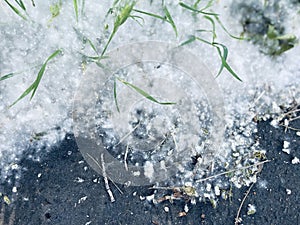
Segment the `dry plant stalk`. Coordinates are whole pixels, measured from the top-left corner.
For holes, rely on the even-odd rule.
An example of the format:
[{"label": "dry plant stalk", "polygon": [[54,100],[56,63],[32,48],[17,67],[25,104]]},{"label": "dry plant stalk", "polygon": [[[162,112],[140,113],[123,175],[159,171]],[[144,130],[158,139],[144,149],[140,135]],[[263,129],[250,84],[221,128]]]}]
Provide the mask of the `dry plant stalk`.
[{"label": "dry plant stalk", "polygon": [[105,187],[108,194],[110,198],[111,203],[112,202],[115,202],[115,199],[109,185],[107,176],[105,167],[104,156],[105,155],[101,154],[101,159],[102,171],[104,179]]}]

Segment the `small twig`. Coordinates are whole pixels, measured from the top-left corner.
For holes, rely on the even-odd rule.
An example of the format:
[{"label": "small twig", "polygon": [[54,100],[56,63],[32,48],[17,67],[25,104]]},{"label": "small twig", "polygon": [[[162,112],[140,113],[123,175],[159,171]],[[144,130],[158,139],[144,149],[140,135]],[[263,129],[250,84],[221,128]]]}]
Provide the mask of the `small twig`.
[{"label": "small twig", "polygon": [[[103,171],[102,167],[100,165],[96,159],[89,154],[87,152],[87,156],[92,159],[97,166]],[[111,181],[121,194],[123,194],[123,192],[112,179],[108,176],[107,176],[109,179]]]},{"label": "small twig", "polygon": [[245,201],[249,194],[251,190],[255,183],[252,183],[248,190],[247,191],[239,207],[235,220],[235,225],[238,225],[240,223],[239,219],[241,210]]},{"label": "small twig", "polygon": [[[300,109],[294,109],[290,111],[288,111],[288,112],[283,114],[283,118],[284,117],[288,115],[293,113],[300,112]],[[297,107],[299,107],[298,105]]]},{"label": "small twig", "polygon": [[253,105],[255,105],[262,97],[265,93],[265,89],[264,91],[262,91],[260,95],[254,100]]},{"label": "small twig", "polygon": [[150,187],[147,189],[154,190],[167,190],[180,189],[180,187]]},{"label": "small twig", "polygon": [[300,119],[300,116],[299,116],[289,119],[289,122],[299,119]]},{"label": "small twig", "polygon": [[102,169],[104,180],[106,190],[110,198],[111,203],[112,202],[115,202],[115,199],[111,190],[109,186],[108,179],[106,173],[104,158],[104,156],[105,155],[101,154],[101,161]]},{"label": "small twig", "polygon": [[114,146],[117,146],[121,143],[135,131],[140,125],[140,123],[138,123],[132,130],[120,139],[120,141]]},{"label": "small twig", "polygon": [[281,126],[285,127],[286,129],[290,129],[296,131],[300,131],[300,129],[295,128],[288,126],[287,126],[283,124],[278,124]]},{"label": "small twig", "polygon": [[129,145],[127,145],[124,157],[124,165],[127,172],[128,170],[127,159],[129,147]]},{"label": "small twig", "polygon": [[173,132],[171,132],[171,135],[173,139],[173,141],[175,145],[175,150],[179,149],[178,148],[177,142],[175,136]]},{"label": "small twig", "polygon": [[214,175],[207,177],[202,179],[196,180],[196,183],[199,183],[213,178],[224,175],[240,170],[242,170],[247,169],[252,167],[261,165],[265,163],[270,162],[270,160],[264,160],[266,161],[259,162],[255,164],[247,166],[246,166],[239,168],[234,169],[224,172]]}]

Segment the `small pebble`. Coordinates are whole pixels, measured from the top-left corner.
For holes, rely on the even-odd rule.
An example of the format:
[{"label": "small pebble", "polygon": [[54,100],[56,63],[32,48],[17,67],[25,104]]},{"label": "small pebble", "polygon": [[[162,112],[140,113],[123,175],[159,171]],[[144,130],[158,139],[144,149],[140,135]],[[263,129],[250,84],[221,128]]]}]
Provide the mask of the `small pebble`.
[{"label": "small pebble", "polygon": [[15,164],[15,163],[11,165],[11,169],[14,169],[12,170],[17,169],[19,168],[18,164]]},{"label": "small pebble", "polygon": [[148,201],[152,201],[154,198],[154,194],[153,194],[149,196],[146,196],[146,198]]},{"label": "small pebble", "polygon": [[169,207],[164,207],[164,211],[168,213],[169,211]]},{"label": "small pebble", "polygon": [[295,157],[294,156],[294,160],[293,158],[291,162],[293,163],[291,164],[299,164],[300,162],[299,158]]},{"label": "small pebble", "polygon": [[247,215],[252,215],[256,213],[256,209],[255,205],[251,204],[248,204],[248,208]]},{"label": "small pebble", "polygon": [[283,148],[285,149],[289,148],[290,143],[288,141],[284,141],[283,144]]},{"label": "small pebble", "polygon": [[206,187],[206,191],[210,192],[211,190],[211,184],[209,183],[207,183]]},{"label": "small pebble", "polygon": [[214,189],[216,196],[220,196],[221,193],[220,190],[219,186],[215,186]]},{"label": "small pebble", "polygon": [[13,187],[12,190],[13,193],[16,193],[17,191],[17,187]]},{"label": "small pebble", "polygon": [[288,154],[290,154],[290,149],[289,149],[286,148],[282,149],[282,151]]},{"label": "small pebble", "polygon": [[189,209],[187,205],[184,206],[184,210],[187,214],[189,210]]}]

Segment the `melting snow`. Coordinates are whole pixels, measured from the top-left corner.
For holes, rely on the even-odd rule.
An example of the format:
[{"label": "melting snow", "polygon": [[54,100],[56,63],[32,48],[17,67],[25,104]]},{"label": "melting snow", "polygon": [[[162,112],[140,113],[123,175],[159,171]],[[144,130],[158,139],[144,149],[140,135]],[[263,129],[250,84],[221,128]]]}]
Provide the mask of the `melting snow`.
[{"label": "melting snow", "polygon": [[[107,11],[111,6],[111,1],[98,1],[94,0],[85,5],[84,13],[79,15],[79,22],[76,23],[72,2],[63,1],[61,11],[57,17],[50,21],[51,15],[49,8],[53,1],[42,1],[36,2],[36,7],[27,6],[29,21],[24,21],[19,17],[1,0],[0,5],[1,20],[0,25],[0,72],[1,76],[13,72],[22,72],[9,79],[0,82],[0,164],[2,180],[8,177],[16,166],[23,152],[32,149],[36,150],[29,156],[34,160],[39,160],[41,155],[64,138],[66,134],[72,132],[72,100],[82,76],[82,54],[93,55],[93,50],[88,44],[87,37],[93,42],[98,50],[102,49],[110,33],[105,28],[107,23],[110,31],[113,24],[112,16],[105,17]],[[299,103],[300,52],[298,46],[277,57],[271,57],[260,53],[257,46],[247,41],[239,41],[231,38],[217,25],[217,41],[226,45],[229,50],[228,62],[242,79],[242,83],[237,81],[226,71],[216,80],[223,91],[223,98],[225,103],[227,131],[224,146],[219,146],[225,150],[224,159],[220,158],[216,166],[226,165],[237,166],[243,163],[250,162],[255,163],[254,159],[244,158],[259,149],[258,144],[250,136],[256,132],[256,125],[252,121],[255,116],[278,111],[280,104],[288,104],[294,99]],[[178,29],[178,39],[174,34],[172,27],[168,24],[145,16],[145,25],[142,27],[133,20],[129,20],[120,28],[108,49],[133,42],[151,40],[164,41],[179,44],[184,41],[198,29],[210,29],[209,21],[198,22],[190,13],[177,6],[177,1],[170,1],[168,6]],[[229,0],[215,2],[213,9],[220,14],[220,18],[231,33],[238,34],[242,32],[242,27],[234,13],[235,1]],[[12,103],[25,91],[35,79],[41,65],[49,55],[58,49],[62,49],[63,55],[57,57],[50,62],[35,95],[30,102],[28,96],[11,108],[7,107]],[[217,74],[220,64],[218,56],[214,49],[201,43],[192,43],[186,47],[204,62],[213,74]],[[291,33],[300,38],[300,18],[296,9],[283,0],[281,6],[285,11],[283,23],[287,33]],[[198,185],[196,191],[205,196],[220,195],[220,189],[226,188],[226,182],[220,177],[215,187]],[[144,1],[139,1],[136,8],[160,14],[158,2],[148,3]],[[147,161],[144,166],[145,170],[145,175],[151,179],[154,171],[152,163]],[[190,182],[190,176],[178,175],[181,183]],[[298,164],[300,159],[294,158],[292,164]],[[239,178],[231,179],[239,186]],[[177,181],[172,181],[171,184],[178,185]],[[249,177],[249,182],[256,179]],[[252,212],[256,207],[251,207]],[[268,115],[263,118],[268,119]],[[188,155],[183,157],[192,157]]]}]

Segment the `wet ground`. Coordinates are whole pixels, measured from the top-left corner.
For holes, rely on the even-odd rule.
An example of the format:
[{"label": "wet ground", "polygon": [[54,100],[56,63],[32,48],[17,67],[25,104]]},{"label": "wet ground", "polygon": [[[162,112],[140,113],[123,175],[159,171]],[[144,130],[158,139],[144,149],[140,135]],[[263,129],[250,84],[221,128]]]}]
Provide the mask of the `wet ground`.
[{"label": "wet ground", "polygon": [[[123,225],[144,224],[169,225],[182,224],[225,225],[234,224],[235,218],[242,200],[249,187],[239,189],[233,188],[233,197],[228,200],[219,200],[217,208],[213,209],[209,202],[189,205],[189,211],[186,216],[179,217],[179,213],[183,211],[185,201],[163,202],[158,204],[154,204],[146,200],[141,200],[141,196],[149,196],[154,192],[146,187],[129,187],[119,186],[124,193],[120,193],[114,185],[110,184],[116,200],[112,204],[105,188],[103,178],[94,172],[83,160],[72,135],[68,135],[58,148],[56,147],[39,162],[33,162],[25,157],[20,164],[23,170],[16,194],[11,195],[12,187],[9,183],[2,184],[1,188],[11,199],[15,199],[11,204],[7,205],[1,196],[0,207],[0,224],[29,225],[77,225],[100,224]],[[267,158],[272,161],[265,163],[262,171],[259,175],[258,182],[254,185],[244,203],[241,212],[242,224],[249,225],[291,225],[300,224],[300,164],[292,164],[291,160],[295,157],[300,158],[300,137],[296,135],[296,131],[281,127],[277,129],[270,125],[270,121],[258,122],[258,132],[255,138],[258,138],[261,145],[267,152]],[[288,155],[282,151],[283,141],[289,141],[291,151]],[[255,205],[257,212],[253,215],[247,215],[247,207],[249,203]],[[300,120],[295,120],[290,126],[300,128]]]}]

